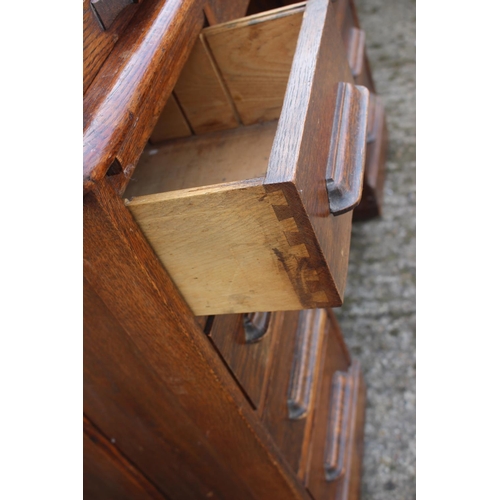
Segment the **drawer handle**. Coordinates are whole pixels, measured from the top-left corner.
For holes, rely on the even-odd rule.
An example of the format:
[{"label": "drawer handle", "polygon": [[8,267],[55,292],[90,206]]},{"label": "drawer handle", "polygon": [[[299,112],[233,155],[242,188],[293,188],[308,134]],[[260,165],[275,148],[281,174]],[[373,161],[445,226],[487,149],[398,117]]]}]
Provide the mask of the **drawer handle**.
[{"label": "drawer handle", "polygon": [[348,437],[349,433],[348,430],[353,393],[353,377],[351,372],[336,372],[333,377],[328,423],[327,446],[326,445],[324,465],[326,477],[327,481],[332,481],[340,477],[345,471],[345,459]]},{"label": "drawer handle", "polygon": [[349,83],[341,82],[338,86],[331,140],[326,176],[326,183],[329,201],[330,211],[334,216],[348,212],[358,205],[361,200],[365,160],[369,91],[365,87],[353,85]]},{"label": "drawer handle", "polygon": [[319,354],[322,338],[326,325],[326,312],[321,309],[300,311],[296,338],[296,342],[291,375],[289,386],[287,402],[289,419],[299,419],[306,416],[311,404],[311,396],[313,392],[313,386],[319,361]]},{"label": "drawer handle", "polygon": [[246,343],[253,343],[261,340],[266,333],[268,329],[270,321],[271,316],[271,312],[256,312],[244,314],[243,318],[243,322],[245,334],[245,339]]}]

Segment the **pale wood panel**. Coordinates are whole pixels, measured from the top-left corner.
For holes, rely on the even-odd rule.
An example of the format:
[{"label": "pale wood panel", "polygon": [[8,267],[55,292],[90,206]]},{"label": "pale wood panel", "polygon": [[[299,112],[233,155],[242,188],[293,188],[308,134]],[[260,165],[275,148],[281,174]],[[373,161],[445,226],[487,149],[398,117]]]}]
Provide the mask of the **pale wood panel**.
[{"label": "pale wood panel", "polygon": [[280,9],[270,14],[251,16],[237,22],[206,28],[203,32],[224,80],[228,88],[243,124],[250,124],[279,118],[282,106],[303,15],[304,7],[301,3],[298,7]]},{"label": "pale wood panel", "polygon": [[325,281],[321,277],[325,264],[320,254],[310,254],[315,242],[296,224],[303,222],[288,215],[285,219],[280,215],[291,210],[281,189],[271,192],[262,185],[262,178],[250,181],[184,190],[135,198],[128,206],[153,248],[196,315],[277,310],[297,310],[329,302],[328,293],[336,293],[331,288],[325,290]]},{"label": "pale wood panel", "polygon": [[147,147],[143,155],[125,194],[127,198],[181,189],[204,186],[265,176],[269,157],[276,129],[276,121],[247,127],[242,127],[230,131],[213,133],[170,142],[158,147]]},{"label": "pale wood panel", "polygon": [[188,60],[182,71],[174,90],[181,106],[195,134],[201,134],[212,131],[234,128],[238,126],[239,122],[231,100],[222,82],[202,35],[200,35],[195,44]]},{"label": "pale wood panel", "polygon": [[150,138],[150,142],[154,144],[171,139],[190,136],[191,132],[190,128],[184,117],[174,96],[170,95],[154,129]]}]

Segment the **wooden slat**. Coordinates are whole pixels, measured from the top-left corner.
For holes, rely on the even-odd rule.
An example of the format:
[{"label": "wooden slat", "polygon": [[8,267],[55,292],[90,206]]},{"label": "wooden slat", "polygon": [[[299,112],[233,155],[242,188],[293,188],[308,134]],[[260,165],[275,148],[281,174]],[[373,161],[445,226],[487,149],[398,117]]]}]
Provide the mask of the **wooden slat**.
[{"label": "wooden slat", "polygon": [[251,408],[192,315],[121,201],[105,180],[84,198],[84,275],[86,283],[84,290],[84,412],[104,434],[115,440],[115,445],[172,500],[194,498],[286,498],[305,499],[307,494],[282,459]]},{"label": "wooden slat", "polygon": [[212,131],[228,129],[237,127],[239,123],[229,96],[219,75],[218,70],[210,54],[203,36],[200,36],[194,46],[189,58],[184,67],[175,86],[175,94],[188,120],[191,127],[196,134],[201,134]]},{"label": "wooden slat", "polygon": [[220,315],[215,317],[210,335],[219,352],[252,402],[255,408],[260,407],[271,368],[273,346],[281,326],[282,315],[278,313],[273,315],[267,332],[261,340],[255,343],[246,343],[242,315]]},{"label": "wooden slat", "polygon": [[250,124],[279,118],[301,24],[304,8],[302,4],[298,7],[281,9],[271,14],[252,16],[238,22],[207,28],[203,32],[224,80],[228,88],[243,124]]},{"label": "wooden slat", "polygon": [[113,498],[125,500],[165,500],[165,496],[161,494],[143,475],[139,470],[130,463],[108,439],[102,435],[98,429],[84,416],[83,453],[83,494],[85,499],[100,500],[108,500]]},{"label": "wooden slat", "polygon": [[168,99],[164,109],[161,114],[151,135],[150,140],[153,144],[171,139],[190,136],[191,132],[190,128],[174,96],[172,94]]}]

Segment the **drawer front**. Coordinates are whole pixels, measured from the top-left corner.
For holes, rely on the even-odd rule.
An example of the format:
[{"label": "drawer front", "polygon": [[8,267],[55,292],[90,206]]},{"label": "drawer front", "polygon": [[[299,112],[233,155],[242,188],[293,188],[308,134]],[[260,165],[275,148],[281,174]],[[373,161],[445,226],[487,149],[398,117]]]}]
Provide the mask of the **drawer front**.
[{"label": "drawer front", "polygon": [[271,358],[275,342],[281,329],[282,313],[264,313],[244,315],[239,314],[215,316],[209,332],[209,336],[218,351],[252,404],[257,410],[261,405],[271,367]]},{"label": "drawer front", "polygon": [[327,311],[320,309],[297,312],[289,312],[285,313],[276,348],[277,354],[274,359],[264,406],[262,412],[262,420],[283,455],[302,481],[307,469],[309,445],[318,391],[318,382],[324,357],[324,344],[327,322]]},{"label": "drawer front", "polygon": [[335,499],[350,500],[359,498],[364,429],[365,388],[358,361],[349,361],[338,323],[331,313],[326,345],[325,361],[320,383],[320,392],[314,420],[314,429],[310,449],[310,459],[307,472],[306,483],[308,489],[315,500],[326,500]]},{"label": "drawer front", "polygon": [[311,0],[306,3],[204,29],[192,54],[198,63],[187,64],[172,94],[181,117],[188,121],[189,136],[173,139],[148,149],[144,154],[125,195],[128,206],[152,246],[196,315],[244,313],[341,306],[346,282],[351,230],[352,210],[360,201],[364,169],[368,92],[354,84],[334,14],[334,4],[328,0]]}]

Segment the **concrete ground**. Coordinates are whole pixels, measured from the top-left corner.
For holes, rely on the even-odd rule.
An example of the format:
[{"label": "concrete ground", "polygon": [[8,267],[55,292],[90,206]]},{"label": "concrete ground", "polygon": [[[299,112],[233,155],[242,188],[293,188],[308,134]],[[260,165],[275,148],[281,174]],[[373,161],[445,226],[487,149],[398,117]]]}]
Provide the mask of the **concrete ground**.
[{"label": "concrete ground", "polygon": [[344,306],[336,311],[351,353],[361,361],[367,385],[367,405],[365,437],[364,471],[362,489],[362,500],[403,500],[416,498],[415,479],[415,373],[416,369],[415,346],[415,194],[415,0],[355,0],[361,25],[366,34],[367,48],[377,90],[385,102],[390,142],[387,161],[384,212],[382,218],[355,224],[353,228],[348,280]]}]

